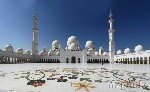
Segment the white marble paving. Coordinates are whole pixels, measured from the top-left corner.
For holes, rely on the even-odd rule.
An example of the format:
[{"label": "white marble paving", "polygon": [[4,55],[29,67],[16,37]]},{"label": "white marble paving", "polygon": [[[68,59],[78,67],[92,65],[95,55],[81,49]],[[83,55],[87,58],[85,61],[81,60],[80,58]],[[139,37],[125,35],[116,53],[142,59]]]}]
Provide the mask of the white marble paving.
[{"label": "white marble paving", "polygon": [[[77,82],[85,83],[83,82],[90,83],[87,81],[80,81],[80,78],[90,78],[93,87],[94,86],[96,87],[94,88],[89,88],[89,92],[149,92],[150,90],[146,90],[142,88],[145,83],[146,85],[146,86],[150,87],[150,65],[128,64],[103,64],[105,65],[97,64],[85,64],[87,63],[81,64],[76,64],[56,63],[54,64],[50,63],[28,63],[24,64],[0,64],[0,92],[88,92],[83,88],[79,90],[74,90],[76,89],[72,83],[79,83]],[[20,78],[21,76],[25,76],[29,75],[25,73],[30,73],[30,76],[33,72],[33,75],[29,77],[34,77],[36,80],[36,78],[44,75],[40,74],[37,74],[36,70],[40,70],[40,71],[52,69],[55,70],[62,75],[70,73],[66,72],[61,71],[66,68],[75,69],[76,69],[77,72],[81,73],[85,73],[86,70],[90,69],[96,73],[87,73],[88,75],[84,74],[86,75],[79,74],[77,79],[73,79],[73,80],[67,78],[65,79],[68,79],[67,82],[58,82],[55,80],[48,80],[46,79],[50,76],[49,72],[42,72],[46,75],[45,76],[42,80],[46,80],[46,83],[41,86],[35,87],[31,85],[26,84],[30,81],[25,78],[26,77]],[[126,80],[128,80],[128,78],[132,80],[133,78],[134,76],[136,80],[136,82],[139,82],[139,80],[142,80],[141,83],[142,86],[138,88],[136,87],[134,88],[116,85],[115,82],[121,81],[121,79]],[[94,81],[99,79],[103,79],[101,83],[97,82]],[[60,76],[61,75],[57,75],[53,77],[55,77],[59,78]],[[35,71],[37,75],[34,75]],[[115,85],[117,87],[111,87]],[[19,78],[20,79],[15,79],[15,78]],[[115,81],[110,81],[110,80],[114,80]],[[24,73],[26,74],[21,74]]]}]

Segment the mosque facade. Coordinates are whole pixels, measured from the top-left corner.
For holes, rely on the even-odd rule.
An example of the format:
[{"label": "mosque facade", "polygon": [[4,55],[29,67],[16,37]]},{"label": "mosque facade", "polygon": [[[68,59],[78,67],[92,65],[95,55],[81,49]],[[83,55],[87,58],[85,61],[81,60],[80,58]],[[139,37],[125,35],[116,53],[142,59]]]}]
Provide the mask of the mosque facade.
[{"label": "mosque facade", "polygon": [[134,53],[133,51],[132,53],[130,48],[126,48],[124,51],[124,53],[120,50],[117,51],[115,56],[114,57],[115,59],[113,60],[117,63],[130,64],[150,64],[150,50],[144,50],[143,46],[139,45],[137,45],[136,47],[135,45]]},{"label": "mosque facade", "polygon": [[85,47],[84,49],[81,49],[79,45],[79,40],[74,36],[70,36],[67,41],[67,47],[63,49],[62,50],[61,45],[59,41],[58,40],[54,40],[52,43],[51,49],[50,50],[46,50],[48,49],[44,47],[42,51],[39,52],[38,49],[38,33],[39,31],[37,27],[38,19],[37,20],[37,15],[35,12],[33,18],[33,22],[34,26],[32,30],[33,33],[32,50],[33,51],[25,50],[25,53],[22,48],[18,48],[15,52],[13,47],[9,44],[4,47],[4,50],[0,50],[0,63],[102,63],[100,62],[107,63],[114,63],[135,64],[150,64],[150,50],[146,50],[144,51],[143,47],[140,45],[136,46],[135,51],[135,53],[131,53],[130,49],[129,48],[125,49],[124,53],[123,55],[121,50],[119,50],[117,51],[115,56],[115,48],[114,33],[115,31],[113,25],[114,20],[111,12],[110,10],[109,21],[110,27],[108,31],[109,37],[109,52],[104,52],[104,50],[101,46],[97,52],[94,46],[94,42],[90,40],[86,42]]}]

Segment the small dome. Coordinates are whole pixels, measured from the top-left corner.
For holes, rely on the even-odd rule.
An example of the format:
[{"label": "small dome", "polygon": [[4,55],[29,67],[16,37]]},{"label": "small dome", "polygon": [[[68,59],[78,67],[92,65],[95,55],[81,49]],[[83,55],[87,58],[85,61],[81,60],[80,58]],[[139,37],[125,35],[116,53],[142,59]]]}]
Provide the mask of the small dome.
[{"label": "small dome", "polygon": [[131,50],[128,48],[127,47],[124,51],[125,54],[127,54],[131,53]]},{"label": "small dome", "polygon": [[60,48],[60,42],[58,40],[54,40],[52,43],[52,48],[58,48],[56,49]]},{"label": "small dome", "polygon": [[16,53],[21,54],[23,54],[23,49],[19,48],[16,50]]},{"label": "small dome", "polygon": [[4,47],[4,51],[6,51],[13,52],[14,50],[14,48],[9,44]]},{"label": "small dome", "polygon": [[144,48],[140,45],[139,45],[135,47],[134,51],[137,52],[144,51]]},{"label": "small dome", "polygon": [[77,38],[78,37],[72,36],[68,38],[67,44],[68,48],[72,43],[74,43],[78,46],[76,47],[79,47],[79,42]]},{"label": "small dome", "polygon": [[28,49],[27,51],[26,49],[25,54],[30,55],[31,53]]},{"label": "small dome", "polygon": [[120,51],[119,49],[117,52],[117,55],[121,55],[122,53],[121,49]]},{"label": "small dome", "polygon": [[42,51],[38,54],[40,55],[44,55],[43,51]]},{"label": "small dome", "polygon": [[69,45],[68,49],[71,50],[78,50],[78,45],[75,43],[71,43],[71,45]]},{"label": "small dome", "polygon": [[108,53],[106,52],[104,52],[103,55],[108,55]]},{"label": "small dome", "polygon": [[99,52],[96,51],[95,54],[97,57],[99,54]]},{"label": "small dome", "polygon": [[90,40],[86,42],[85,48],[94,48],[94,44],[93,41]]}]

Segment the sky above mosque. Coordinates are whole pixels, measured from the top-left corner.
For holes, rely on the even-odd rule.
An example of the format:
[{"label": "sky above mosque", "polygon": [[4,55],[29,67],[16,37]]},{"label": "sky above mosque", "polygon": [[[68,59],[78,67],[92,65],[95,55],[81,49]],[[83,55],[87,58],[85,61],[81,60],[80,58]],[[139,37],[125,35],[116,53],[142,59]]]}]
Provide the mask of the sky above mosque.
[{"label": "sky above mosque", "polygon": [[0,49],[4,49],[4,45],[10,44],[14,47],[15,51],[18,48],[24,48],[24,52],[27,48],[28,50],[32,50],[32,43],[33,13],[36,8],[38,19],[38,25],[39,33],[38,37],[39,45],[39,51],[41,51],[43,47],[47,47],[49,51],[52,41],[56,39],[60,41],[62,48],[65,48],[67,45],[67,39],[73,35],[77,37],[79,41],[80,48],[84,49],[86,41],[91,40],[93,41],[96,49],[98,50],[101,45],[107,52],[109,46],[108,42],[109,40],[108,36],[109,22],[108,24],[109,16],[108,18],[110,9],[111,9],[114,16],[115,41],[116,50],[120,49],[123,50],[128,47],[133,51],[136,45],[140,44],[146,49],[150,49],[150,10],[150,0],[0,0]]}]

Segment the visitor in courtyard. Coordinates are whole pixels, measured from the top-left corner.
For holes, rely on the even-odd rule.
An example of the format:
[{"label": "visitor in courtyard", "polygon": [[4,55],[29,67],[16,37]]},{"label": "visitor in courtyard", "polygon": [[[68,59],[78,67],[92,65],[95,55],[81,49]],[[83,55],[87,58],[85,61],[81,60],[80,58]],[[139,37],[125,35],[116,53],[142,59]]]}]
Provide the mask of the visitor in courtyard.
[{"label": "visitor in courtyard", "polygon": [[102,60],[102,64],[103,66],[103,62]]}]

